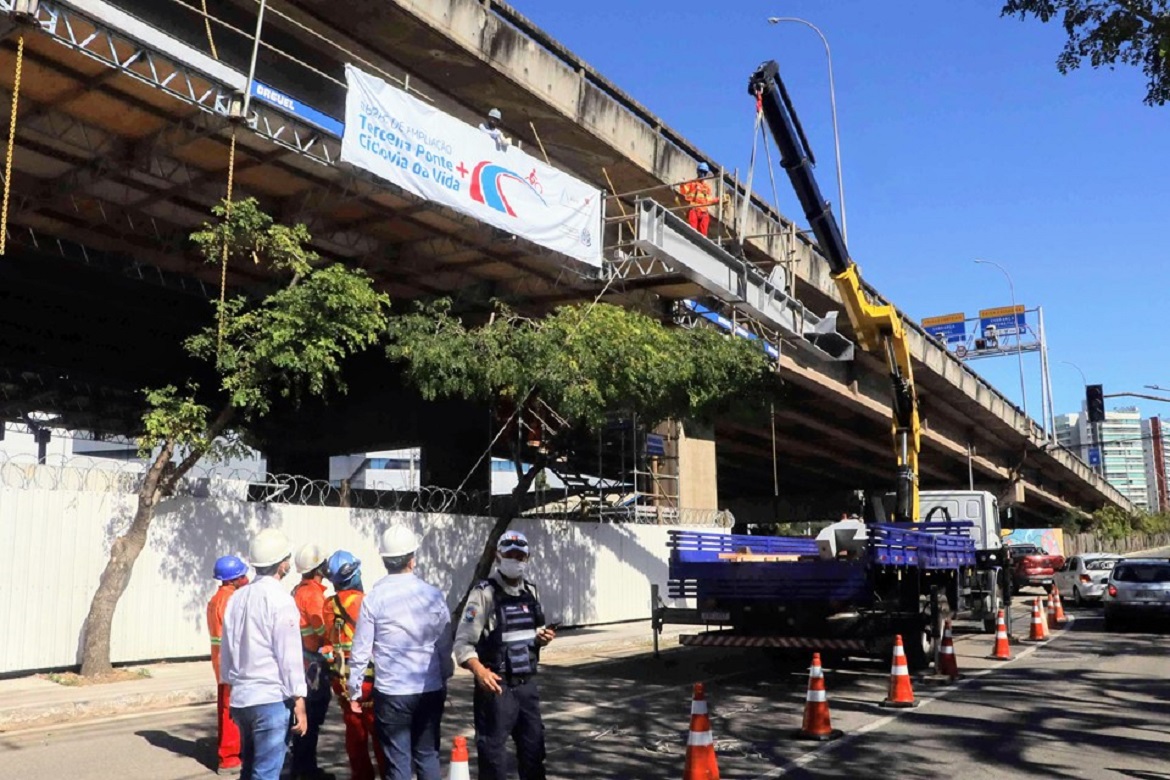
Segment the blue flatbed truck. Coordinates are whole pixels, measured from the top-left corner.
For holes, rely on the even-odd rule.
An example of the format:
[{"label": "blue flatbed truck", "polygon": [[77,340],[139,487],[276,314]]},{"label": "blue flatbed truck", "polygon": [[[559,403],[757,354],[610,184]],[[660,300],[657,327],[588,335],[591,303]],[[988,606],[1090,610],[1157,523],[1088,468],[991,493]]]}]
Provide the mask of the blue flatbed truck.
[{"label": "blue flatbed truck", "polygon": [[680,636],[681,645],[820,650],[829,655],[889,658],[895,634],[902,635],[910,669],[923,670],[936,658],[944,619],[965,617],[983,621],[984,630],[992,626],[1003,597],[1002,578],[997,556],[977,547],[971,521],[863,523],[849,520],[829,526],[816,537],[761,536],[680,530],[669,533],[669,597],[695,599],[695,609],[668,609],[655,598],[654,621],[656,636],[666,622],[706,623],[708,631]]}]

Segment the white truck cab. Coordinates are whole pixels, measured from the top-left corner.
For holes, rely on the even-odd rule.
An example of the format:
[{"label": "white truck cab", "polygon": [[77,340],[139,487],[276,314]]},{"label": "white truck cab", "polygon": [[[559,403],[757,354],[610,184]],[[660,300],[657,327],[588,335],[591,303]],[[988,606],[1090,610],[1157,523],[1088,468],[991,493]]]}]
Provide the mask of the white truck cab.
[{"label": "white truck cab", "polygon": [[973,524],[970,534],[978,551],[998,551],[1003,547],[998,502],[995,496],[987,491],[934,490],[920,492],[920,518],[922,522],[941,521],[947,518],[954,521],[968,521]]}]

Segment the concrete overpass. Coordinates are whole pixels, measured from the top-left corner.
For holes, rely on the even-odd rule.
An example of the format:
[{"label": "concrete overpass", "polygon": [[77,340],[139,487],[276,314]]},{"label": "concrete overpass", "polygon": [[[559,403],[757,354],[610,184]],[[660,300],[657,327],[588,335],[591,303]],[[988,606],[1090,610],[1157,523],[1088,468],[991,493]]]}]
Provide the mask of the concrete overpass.
[{"label": "concrete overpass", "polygon": [[[457,117],[476,122],[492,105],[503,108],[512,133],[530,150],[542,144],[553,163],[610,192],[662,195],[664,185],[684,180],[707,155],[512,9],[491,0],[350,0],[341,25],[323,0],[268,1],[255,78],[294,103],[252,98],[246,122],[237,122],[257,20],[255,0],[223,0],[208,18],[187,0],[46,0],[36,5],[36,26],[10,27],[0,53],[0,81],[10,98],[18,35],[24,35],[23,79],[13,167],[8,257],[0,265],[0,293],[23,305],[0,308],[5,333],[0,354],[0,418],[52,406],[73,426],[119,431],[132,424],[139,386],[184,367],[174,337],[147,325],[165,321],[179,334],[199,325],[198,301],[218,294],[218,271],[198,264],[185,240],[224,192],[231,135],[236,133],[235,186],[284,219],[308,222],[320,253],[364,266],[396,300],[449,294],[472,315],[500,296],[531,314],[596,295],[667,316],[673,302],[705,295],[687,276],[652,260],[614,262],[610,281],[515,237],[397,191],[338,163],[339,139],[297,109],[306,105],[332,118],[343,115],[343,65],[349,61],[400,84]],[[772,419],[718,424],[714,432],[720,503],[761,501],[779,492],[792,508],[852,487],[880,488],[890,483],[888,392],[883,365],[866,354],[846,363],[821,361],[798,349],[784,348],[780,363],[786,398]],[[1034,422],[909,321],[925,421],[923,487],[987,486],[1036,516],[1128,502],[1071,453],[1048,446]],[[823,314],[840,308],[826,265],[808,239],[754,195],[743,226],[748,260],[765,273],[779,265],[794,281],[794,294],[812,311]],[[302,438],[354,450],[426,433],[403,433],[400,415],[387,414],[381,375],[338,406],[298,423]],[[621,244],[633,198],[608,198],[608,243]],[[433,439],[453,443],[482,425],[471,412]],[[261,289],[266,281],[251,268],[230,268],[232,289]],[[741,184],[724,175],[722,186],[736,198],[745,197]],[[27,8],[29,0],[0,0],[0,10]],[[706,509],[712,492],[700,490],[691,500]],[[73,300],[52,295],[54,275]],[[143,361],[141,347],[150,341],[157,360]]]}]

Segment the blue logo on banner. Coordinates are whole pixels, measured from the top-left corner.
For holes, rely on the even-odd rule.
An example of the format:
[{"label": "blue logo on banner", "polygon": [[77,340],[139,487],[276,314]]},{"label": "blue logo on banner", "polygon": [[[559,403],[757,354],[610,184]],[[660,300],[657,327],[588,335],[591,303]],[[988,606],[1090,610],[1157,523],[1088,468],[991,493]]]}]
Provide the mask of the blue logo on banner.
[{"label": "blue logo on banner", "polygon": [[1097,467],[1101,465],[1101,450],[1097,447],[1091,447],[1088,451],[1088,462],[1090,466]]}]

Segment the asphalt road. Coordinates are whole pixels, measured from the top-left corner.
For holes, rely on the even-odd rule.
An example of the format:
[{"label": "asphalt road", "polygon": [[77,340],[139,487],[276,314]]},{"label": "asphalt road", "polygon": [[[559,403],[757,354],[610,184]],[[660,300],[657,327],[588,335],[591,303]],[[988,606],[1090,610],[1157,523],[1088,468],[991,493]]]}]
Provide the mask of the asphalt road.
[{"label": "asphalt road", "polygon": [[[1105,634],[1098,610],[1079,610],[1071,626],[1046,645],[1013,647],[1012,662],[989,662],[990,638],[981,634],[959,635],[957,644],[963,679],[956,686],[916,679],[917,709],[893,711],[878,708],[888,682],[888,664],[856,661],[826,671],[833,725],[846,733],[837,741],[820,744],[791,739],[800,724],[807,679],[806,662],[769,659],[754,651],[681,648],[664,653],[662,658],[582,656],[546,668],[543,680],[551,778],[667,778],[681,776],[688,727],[691,683],[706,681],[721,775],[726,780],[785,777],[1012,778],[1170,778],[1170,662],[1164,657],[1165,634]],[[14,733],[0,737],[4,776],[26,780],[132,780],[206,780],[213,776],[207,740],[213,730],[213,708],[201,706],[72,726]],[[461,673],[452,683],[443,737],[470,733],[470,679]],[[340,719],[334,710],[322,736],[322,764],[346,778]]]}]

